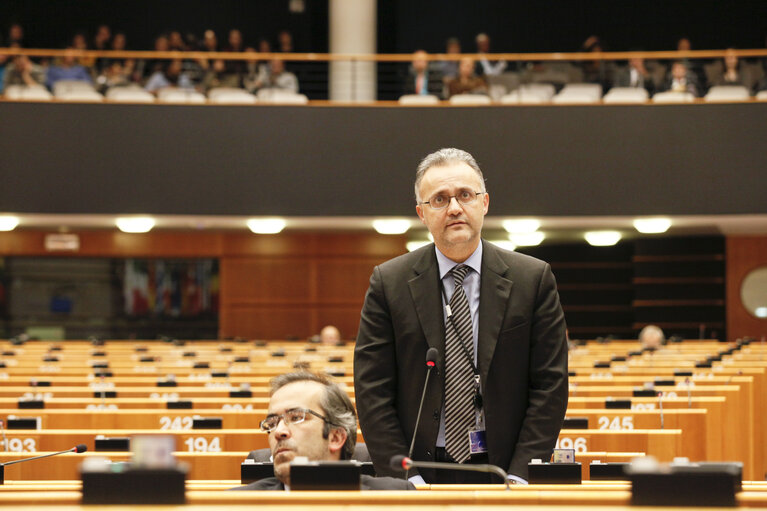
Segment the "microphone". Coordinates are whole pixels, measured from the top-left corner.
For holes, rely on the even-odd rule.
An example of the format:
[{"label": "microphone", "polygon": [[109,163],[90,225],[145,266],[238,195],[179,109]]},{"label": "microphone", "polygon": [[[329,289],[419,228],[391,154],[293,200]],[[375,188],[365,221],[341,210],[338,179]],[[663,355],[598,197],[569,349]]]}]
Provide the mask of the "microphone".
[{"label": "microphone", "polygon": [[43,455],[34,457],[16,460],[11,461],[3,463],[0,463],[0,467],[2,467],[22,462],[29,461],[58,455],[72,452],[73,453],[81,453],[87,451],[87,446],[84,444],[79,444],[72,448],[62,451]]},{"label": "microphone", "polygon": [[510,491],[510,485],[508,475],[504,470],[497,466],[488,464],[466,464],[424,461],[415,461],[408,457],[400,455],[396,455],[391,458],[390,463],[391,468],[398,470],[408,470],[411,468],[431,468],[436,469],[459,470],[495,474],[502,478],[506,485],[506,489]]},{"label": "microphone", "polygon": [[434,369],[438,355],[438,349],[431,347],[427,350],[426,359],[427,372],[417,415],[416,421],[410,446],[408,453],[408,457],[411,457],[414,449],[414,445],[419,425],[429,379],[432,370]]},{"label": "microphone", "polygon": [[663,430],[664,428],[664,423],[663,402],[663,396],[662,392],[657,393],[659,405],[660,413],[660,429]]}]

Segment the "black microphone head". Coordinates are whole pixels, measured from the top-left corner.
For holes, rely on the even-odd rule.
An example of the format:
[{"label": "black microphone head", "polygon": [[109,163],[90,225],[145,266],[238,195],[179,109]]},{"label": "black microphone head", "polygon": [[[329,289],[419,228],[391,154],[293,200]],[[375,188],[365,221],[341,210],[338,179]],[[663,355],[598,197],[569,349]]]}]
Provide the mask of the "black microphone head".
[{"label": "black microphone head", "polygon": [[88,451],[87,450],[87,446],[84,444],[79,444],[74,448],[74,452],[76,453],[80,453]]},{"label": "black microphone head", "polygon": [[427,366],[433,367],[435,364],[438,357],[438,351],[435,347],[431,347],[427,350],[426,357],[426,362]]},{"label": "black microphone head", "polygon": [[394,455],[390,460],[390,467],[395,470],[406,470],[405,465],[406,461],[409,461],[409,458],[403,455]]}]

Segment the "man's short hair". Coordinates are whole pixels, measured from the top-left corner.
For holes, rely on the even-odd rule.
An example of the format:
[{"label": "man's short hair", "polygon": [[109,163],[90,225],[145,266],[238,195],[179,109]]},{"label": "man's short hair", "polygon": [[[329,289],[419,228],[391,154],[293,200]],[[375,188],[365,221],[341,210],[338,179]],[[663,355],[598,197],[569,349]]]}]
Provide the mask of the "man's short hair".
[{"label": "man's short hair", "polygon": [[415,182],[415,194],[416,202],[420,203],[419,188],[421,182],[426,171],[433,167],[445,166],[452,163],[464,163],[470,166],[479,176],[482,188],[481,192],[486,192],[485,181],[481,170],[473,156],[469,153],[460,149],[454,148],[443,148],[428,155],[422,159],[417,168]]},{"label": "man's short hair", "polygon": [[337,383],[324,374],[305,371],[298,371],[279,375],[271,380],[270,396],[283,387],[291,383],[306,381],[319,383],[325,387],[320,403],[327,420],[323,427],[323,438],[327,439],[332,428],[339,428],[345,430],[347,435],[346,441],[341,452],[341,460],[351,459],[355,449],[357,433],[357,417],[355,408],[344,389]]}]

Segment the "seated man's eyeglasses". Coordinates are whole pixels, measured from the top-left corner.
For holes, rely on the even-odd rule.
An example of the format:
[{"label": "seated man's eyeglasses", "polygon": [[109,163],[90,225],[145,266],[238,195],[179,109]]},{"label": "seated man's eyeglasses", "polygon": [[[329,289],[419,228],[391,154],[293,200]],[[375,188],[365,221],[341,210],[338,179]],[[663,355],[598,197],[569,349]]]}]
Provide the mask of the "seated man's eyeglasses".
[{"label": "seated man's eyeglasses", "polygon": [[458,203],[462,205],[468,205],[476,201],[477,196],[487,192],[477,192],[467,189],[462,189],[455,195],[449,195],[446,193],[437,194],[431,197],[428,201],[422,202],[419,204],[428,204],[433,210],[440,210],[445,208],[449,205],[452,198],[455,198]]},{"label": "seated man's eyeglasses", "polygon": [[260,424],[261,430],[268,433],[277,428],[280,420],[283,420],[287,426],[300,423],[305,421],[307,413],[315,416],[321,419],[328,424],[333,425],[328,419],[316,412],[310,409],[300,408],[288,409],[282,414],[269,414]]}]

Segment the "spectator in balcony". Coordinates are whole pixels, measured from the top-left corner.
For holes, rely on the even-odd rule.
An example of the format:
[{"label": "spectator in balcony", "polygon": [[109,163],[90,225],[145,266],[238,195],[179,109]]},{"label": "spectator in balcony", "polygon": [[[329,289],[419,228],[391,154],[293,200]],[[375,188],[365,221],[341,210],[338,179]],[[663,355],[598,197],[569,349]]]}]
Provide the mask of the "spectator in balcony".
[{"label": "spectator in balcony", "polygon": [[[123,74],[127,77],[129,82],[138,82],[142,79],[137,70],[137,62],[135,59],[113,58],[104,59],[106,68],[100,76],[113,75],[119,71],[119,74]],[[113,51],[127,51],[127,38],[124,32],[116,32],[111,39],[111,45],[110,49]],[[118,63],[120,68],[112,68],[114,63]],[[107,73],[110,68],[112,69]]]},{"label": "spectator in balcony", "polygon": [[[705,89],[707,85],[705,72],[703,68],[703,62],[697,59],[693,59],[688,57],[679,59],[685,66],[689,72],[688,74],[694,75],[694,79],[698,92],[702,93]],[[687,37],[681,37],[677,42],[677,51],[691,51],[692,47],[690,39]]]},{"label": "spectator in balcony", "polygon": [[[214,52],[219,51],[217,36],[213,30],[209,29],[204,31],[202,42],[199,49],[204,52]],[[201,59],[197,61],[203,73],[211,67],[211,62],[207,59]]]},{"label": "spectator in balcony", "polygon": [[202,82],[202,89],[206,92],[214,88],[224,87],[235,88],[241,87],[241,78],[239,74],[231,72],[227,69],[226,64],[223,59],[216,59],[206,73]]},{"label": "spectator in balcony", "polygon": [[93,82],[90,72],[86,67],[78,63],[76,57],[72,51],[72,47],[69,47],[65,55],[58,64],[49,67],[47,72],[46,83],[49,89],[53,90],[55,83],[62,80],[68,80],[81,81],[89,83]]},{"label": "spectator in balcony", "polygon": [[[162,72],[168,65],[168,60],[159,58],[152,58],[140,61],[138,68],[141,76],[146,79],[158,72]],[[154,47],[154,51],[161,52],[166,52],[170,50],[169,39],[164,33],[155,39]]]},{"label": "spectator in balcony", "polygon": [[130,85],[132,82],[131,69],[126,69],[122,60],[113,59],[97,78],[96,82],[99,92],[103,94],[112,87],[124,87]]},{"label": "spectator in balcony", "polygon": [[21,85],[30,86],[43,85],[45,82],[45,71],[42,66],[34,63],[25,55],[16,55],[6,67],[3,79],[3,91],[10,85]]},{"label": "spectator in balcony", "polygon": [[477,51],[481,56],[476,65],[476,74],[480,76],[496,76],[501,74],[508,68],[508,63],[504,60],[496,60],[492,61],[487,58],[486,54],[490,52],[490,39],[488,35],[484,33],[481,33],[476,36],[476,43]]},{"label": "spectator in balcony", "polygon": [[417,50],[413,55],[413,59],[406,79],[404,85],[403,94],[433,95],[441,97],[444,85],[440,73],[429,65],[428,54],[423,50]]},{"label": "spectator in balcony", "polygon": [[[237,29],[233,29],[229,31],[228,44],[223,51],[232,52],[243,52],[244,50],[243,37],[241,31]],[[246,65],[245,61],[237,60],[229,60],[225,62],[226,68],[226,72],[230,74],[237,74],[239,79],[246,71]]]},{"label": "spectator in balcony", "polygon": [[6,42],[7,47],[24,47],[24,30],[21,24],[17,23],[13,23],[9,28],[8,39]]},{"label": "spectator in balcony", "polygon": [[[102,51],[109,50],[112,36],[110,26],[103,24],[98,27],[93,40],[93,49],[95,50]],[[94,71],[99,75],[103,74],[106,68],[112,63],[103,57],[98,57],[95,61]]]},{"label": "spectator in balcony", "polygon": [[291,33],[287,30],[281,30],[278,35],[278,44],[280,52],[287,53],[294,52],[294,48],[293,41]]},{"label": "spectator in balcony", "polygon": [[616,71],[614,77],[613,86],[618,87],[643,88],[651,95],[655,92],[655,85],[652,77],[648,70],[646,69],[644,59],[640,57],[635,57],[628,60],[628,66],[622,68]]},{"label": "spectator in balcony", "polygon": [[[254,94],[260,86],[265,82],[269,72],[269,66],[268,62],[262,61],[259,60],[257,55],[263,51],[256,52],[256,49],[252,47],[245,48],[246,53],[251,55],[251,58],[245,62],[246,71],[242,79],[244,88]],[[269,52],[268,46],[264,52],[267,53]]]},{"label": "spectator in balcony", "polygon": [[459,67],[459,75],[447,83],[448,93],[449,97],[458,94],[487,94],[488,88],[484,77],[477,76],[474,71],[475,69],[475,63],[472,58],[466,57],[460,60]]},{"label": "spectator in balcony", "polygon": [[213,52],[218,51],[218,44],[217,37],[214,31],[210,29],[204,31],[201,49],[200,47],[201,51],[206,51]]},{"label": "spectator in balcony", "polygon": [[[78,32],[73,36],[72,41],[72,48],[76,50],[86,51],[90,48],[88,48],[87,39],[84,33]],[[92,75],[94,71],[96,63],[96,57],[81,57],[77,59],[79,64],[87,68]]]},{"label": "spectator in balcony", "polygon": [[[582,61],[581,66],[583,73],[583,81],[587,83],[594,83],[602,86],[604,92],[611,86],[612,78],[612,66],[611,62],[600,59],[586,60]],[[603,44],[598,36],[593,35],[585,40],[580,51],[588,53],[600,53],[605,49]]]},{"label": "spectator in balcony", "polygon": [[194,85],[188,75],[184,73],[181,59],[174,59],[168,63],[166,67],[153,73],[150,77],[145,86],[146,90],[155,94],[160,90],[166,88],[194,89]]},{"label": "spectator in balcony", "polygon": [[743,86],[751,88],[751,81],[745,75],[747,74],[741,68],[739,60],[733,48],[727,48],[725,57],[723,59],[723,64],[724,70],[722,76],[718,79],[714,85],[728,85]]},{"label": "spectator in balcony", "polygon": [[682,92],[687,92],[693,94],[693,96],[698,97],[699,93],[696,76],[685,64],[683,61],[675,61],[672,65],[671,71],[664,88],[665,91]]},{"label": "spectator in balcony", "polygon": [[289,71],[285,70],[285,66],[283,60],[273,59],[270,63],[267,75],[259,78],[253,85],[254,90],[265,88],[282,90],[297,93],[299,92],[299,84],[296,75]]},{"label": "spectator in balcony", "polygon": [[646,325],[641,331],[639,335],[639,340],[642,348],[647,349],[654,350],[658,349],[665,344],[665,337],[662,329],[654,325]]},{"label": "spectator in balcony", "polygon": [[[444,83],[458,76],[459,60],[445,60],[447,61],[442,61],[437,64],[437,68],[441,75]],[[461,47],[459,39],[452,37],[446,41],[446,54],[451,55],[457,55],[461,53]]]},{"label": "spectator in balcony", "polygon": [[170,51],[187,51],[187,46],[182,35],[180,31],[174,30],[169,33],[168,38],[168,46]]}]

